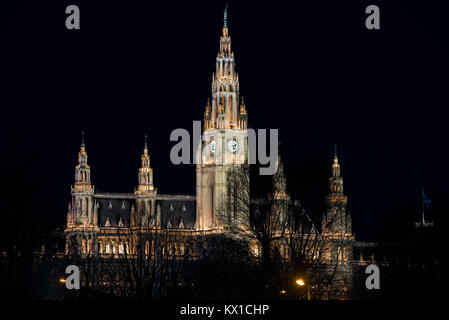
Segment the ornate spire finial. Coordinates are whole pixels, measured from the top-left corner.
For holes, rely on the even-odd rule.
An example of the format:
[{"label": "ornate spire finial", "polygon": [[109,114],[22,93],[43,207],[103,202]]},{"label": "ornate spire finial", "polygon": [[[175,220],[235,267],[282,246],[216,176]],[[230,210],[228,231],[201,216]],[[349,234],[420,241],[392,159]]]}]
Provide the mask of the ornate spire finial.
[{"label": "ornate spire finial", "polygon": [[334,160],[333,160],[335,164],[338,164],[338,157],[337,148],[337,144],[335,144],[334,149],[335,147],[334,152]]},{"label": "ornate spire finial", "polygon": [[82,134],[81,147],[85,147],[84,138],[85,132],[83,129]]},{"label": "ornate spire finial", "polygon": [[224,12],[224,19],[223,17],[224,25],[222,26],[227,27],[227,15],[228,15],[227,11],[228,7],[228,3],[226,3],[226,6]]},{"label": "ornate spire finial", "polygon": [[147,149],[147,139],[148,135],[146,133],[145,135],[145,139],[144,148]]},{"label": "ornate spire finial", "polygon": [[335,144],[333,164],[333,166],[339,166],[338,162],[339,162],[337,150],[337,144]]}]

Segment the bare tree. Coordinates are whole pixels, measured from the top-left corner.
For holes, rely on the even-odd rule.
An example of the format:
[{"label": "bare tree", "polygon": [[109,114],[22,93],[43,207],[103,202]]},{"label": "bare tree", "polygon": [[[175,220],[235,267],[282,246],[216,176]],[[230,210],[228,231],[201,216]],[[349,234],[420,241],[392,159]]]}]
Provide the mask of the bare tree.
[{"label": "bare tree", "polygon": [[132,229],[131,234],[118,238],[127,242],[118,256],[117,272],[121,281],[119,285],[122,295],[134,299],[150,299],[163,297],[169,294],[177,286],[182,284],[182,279],[181,266],[187,255],[186,251],[190,249],[188,238],[178,232],[174,231],[155,229],[151,229],[145,227]]},{"label": "bare tree", "polygon": [[316,229],[310,217],[298,202],[293,207],[292,211],[287,214],[290,220],[285,236],[284,240],[288,247],[287,274],[288,284],[291,288],[295,286],[294,279],[301,277],[305,279],[312,299],[334,299],[338,298],[345,293],[347,285],[342,285],[342,275],[350,270],[350,260],[343,255],[343,250],[347,244],[347,240],[344,236],[327,232],[333,221],[329,220],[324,224],[321,233]]},{"label": "bare tree", "polygon": [[227,172],[227,189],[226,196],[219,205],[218,213],[217,215],[224,228],[232,237],[247,241],[250,245],[255,260],[260,263],[264,290],[269,292],[273,285],[274,263],[273,259],[275,247],[275,244],[283,239],[289,222],[286,215],[287,209],[291,204],[289,198],[277,191],[278,183],[278,174],[273,179],[273,192],[262,198],[251,198],[250,192],[249,165],[233,168]]},{"label": "bare tree", "polygon": [[[340,250],[346,245],[345,238],[325,231],[329,229],[324,225],[322,233],[317,229],[311,219],[298,200],[292,200],[287,192],[286,183],[282,162],[279,161],[278,171],[272,178],[271,191],[265,196],[254,199],[250,196],[249,166],[234,168],[227,173],[227,194],[219,206],[218,215],[224,228],[233,237],[245,240],[249,243],[255,260],[260,264],[265,296],[271,296],[278,293],[292,292],[297,299],[298,295],[295,280],[299,277],[305,278],[312,299],[332,299],[339,296],[336,291],[345,286],[335,285],[335,281],[340,281],[339,275],[344,263]],[[330,218],[326,223],[333,224]],[[299,297],[307,297],[306,294]]]}]

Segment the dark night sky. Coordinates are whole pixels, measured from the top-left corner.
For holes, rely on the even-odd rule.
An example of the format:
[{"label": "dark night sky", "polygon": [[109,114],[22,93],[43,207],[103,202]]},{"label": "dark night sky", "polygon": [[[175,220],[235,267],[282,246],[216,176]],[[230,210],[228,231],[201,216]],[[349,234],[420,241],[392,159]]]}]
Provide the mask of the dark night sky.
[{"label": "dark night sky", "polygon": [[[334,143],[338,144],[345,184],[357,239],[376,239],[394,234],[397,227],[405,228],[420,218],[420,189],[425,188],[433,203],[432,214],[436,221],[449,212],[449,180],[447,139],[448,35],[444,30],[447,15],[438,2],[384,1],[235,1],[230,4],[229,25],[240,78],[240,90],[248,107],[250,126],[254,128],[279,128],[290,189],[314,215],[321,216]],[[24,215],[38,215],[55,225],[64,223],[82,129],[86,129],[86,141],[93,182],[102,191],[132,192],[137,182],[137,171],[145,133],[149,133],[149,144],[155,183],[160,193],[194,193],[194,166],[174,166],[169,161],[170,133],[175,128],[192,129],[192,120],[201,120],[210,86],[222,23],[223,1],[142,2],[132,1],[19,1],[2,1],[0,8],[0,104],[1,114],[0,165],[3,178],[1,199],[10,203],[26,202],[33,208]],[[365,7],[370,4],[379,4],[381,15],[381,30],[370,31],[365,28]],[[81,30],[66,30],[65,25],[65,7],[70,4],[78,4],[81,12]]]}]

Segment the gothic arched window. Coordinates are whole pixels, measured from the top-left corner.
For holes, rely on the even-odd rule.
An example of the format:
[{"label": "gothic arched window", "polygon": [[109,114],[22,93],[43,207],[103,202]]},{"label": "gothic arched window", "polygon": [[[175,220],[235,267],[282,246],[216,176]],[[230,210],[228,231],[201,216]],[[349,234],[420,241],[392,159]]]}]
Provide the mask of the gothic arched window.
[{"label": "gothic arched window", "polygon": [[82,241],[82,253],[84,254],[88,253],[87,252],[86,240],[84,238]]},{"label": "gothic arched window", "polygon": [[148,239],[145,244],[145,255],[148,256],[150,252],[150,245]]},{"label": "gothic arched window", "polygon": [[84,203],[84,211],[87,216],[88,206],[88,200],[89,199],[85,198]]}]

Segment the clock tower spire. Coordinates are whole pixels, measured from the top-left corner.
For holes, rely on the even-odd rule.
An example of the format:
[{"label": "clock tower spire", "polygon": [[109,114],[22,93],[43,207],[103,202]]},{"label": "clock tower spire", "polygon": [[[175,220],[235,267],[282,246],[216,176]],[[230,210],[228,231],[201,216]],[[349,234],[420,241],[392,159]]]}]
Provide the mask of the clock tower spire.
[{"label": "clock tower spire", "polygon": [[223,23],[215,65],[215,71],[212,76],[211,96],[206,105],[204,114],[202,143],[198,151],[200,155],[196,158],[200,160],[196,169],[196,193],[197,197],[196,224],[196,230],[221,229],[223,226],[219,218],[223,213],[223,207],[233,207],[224,205],[224,201],[233,201],[227,195],[229,171],[248,163],[247,123],[248,119],[248,113],[242,97],[240,101],[239,82],[239,77],[236,71],[234,54],[231,48],[231,39],[228,26],[228,9],[227,5],[223,15]]},{"label": "clock tower spire", "polygon": [[209,113],[205,114],[205,120],[208,124],[208,129],[241,129],[247,125],[246,114],[242,115],[239,111],[241,106],[239,96],[239,79],[238,74],[235,69],[235,63],[234,54],[231,48],[231,38],[229,34],[228,21],[228,7],[225,8],[223,21],[224,22],[219,43],[219,51],[216,58],[215,71],[212,76],[212,94],[211,105],[207,104],[210,109]]}]

